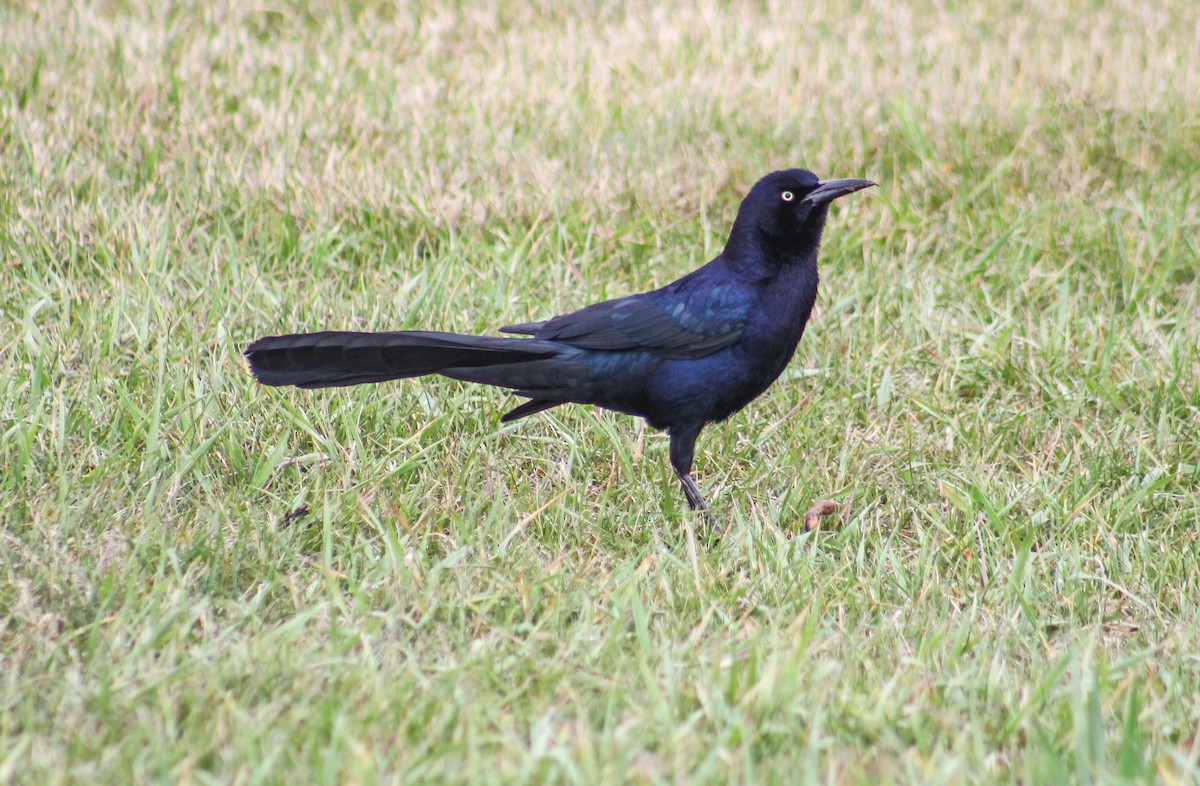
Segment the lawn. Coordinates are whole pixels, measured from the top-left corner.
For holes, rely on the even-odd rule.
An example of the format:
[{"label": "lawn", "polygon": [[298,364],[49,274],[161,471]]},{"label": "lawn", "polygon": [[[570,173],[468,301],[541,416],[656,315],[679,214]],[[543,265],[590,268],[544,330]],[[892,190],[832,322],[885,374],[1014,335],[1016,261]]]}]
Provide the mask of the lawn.
[{"label": "lawn", "polygon": [[[1193,0],[1025,2],[470,3],[361,0],[275,3],[48,0],[0,6],[0,782],[41,784],[1194,783],[1200,780],[1200,7]],[[794,360],[768,394],[701,437],[695,475],[726,531],[715,541],[681,500],[662,436],[624,416],[573,406],[501,426],[513,395],[438,378],[328,391],[265,389],[249,378],[240,353],[254,337],[297,330],[435,328],[481,333],[667,283],[718,254],[742,194],[762,173],[799,164],[827,177],[870,177],[881,186],[836,202],[824,237],[821,299]],[[804,511],[827,498],[843,508],[806,533]]]}]

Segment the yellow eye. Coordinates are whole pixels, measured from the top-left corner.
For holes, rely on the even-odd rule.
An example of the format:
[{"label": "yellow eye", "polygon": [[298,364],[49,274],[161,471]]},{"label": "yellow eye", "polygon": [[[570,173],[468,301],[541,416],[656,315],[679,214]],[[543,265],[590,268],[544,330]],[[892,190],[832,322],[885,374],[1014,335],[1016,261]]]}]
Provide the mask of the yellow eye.
[{"label": "yellow eye", "polygon": [[794,200],[795,197],[793,191],[783,191],[781,194],[781,199],[786,202],[790,202]]}]

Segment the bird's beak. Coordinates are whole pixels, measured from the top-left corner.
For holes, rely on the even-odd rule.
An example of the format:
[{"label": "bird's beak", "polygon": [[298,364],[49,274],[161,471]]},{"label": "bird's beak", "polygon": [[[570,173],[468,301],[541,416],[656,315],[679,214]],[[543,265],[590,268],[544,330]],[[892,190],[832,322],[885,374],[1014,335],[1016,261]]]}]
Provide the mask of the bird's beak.
[{"label": "bird's beak", "polygon": [[802,199],[801,203],[815,206],[825,204],[845,195],[870,187],[878,185],[874,182],[864,179],[832,179],[818,182],[817,188],[810,192]]}]

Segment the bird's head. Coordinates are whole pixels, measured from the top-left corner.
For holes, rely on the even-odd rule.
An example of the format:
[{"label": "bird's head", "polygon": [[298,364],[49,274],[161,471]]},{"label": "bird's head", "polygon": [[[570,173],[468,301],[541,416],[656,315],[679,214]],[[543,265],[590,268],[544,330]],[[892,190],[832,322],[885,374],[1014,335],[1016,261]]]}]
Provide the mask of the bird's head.
[{"label": "bird's head", "polygon": [[822,180],[810,171],[802,169],[791,169],[774,172],[760,179],[752,188],[740,207],[733,233],[755,231],[770,245],[800,253],[807,251],[810,244],[814,250],[819,242],[830,202],[842,196],[876,185],[873,181],[862,179],[838,179]]}]

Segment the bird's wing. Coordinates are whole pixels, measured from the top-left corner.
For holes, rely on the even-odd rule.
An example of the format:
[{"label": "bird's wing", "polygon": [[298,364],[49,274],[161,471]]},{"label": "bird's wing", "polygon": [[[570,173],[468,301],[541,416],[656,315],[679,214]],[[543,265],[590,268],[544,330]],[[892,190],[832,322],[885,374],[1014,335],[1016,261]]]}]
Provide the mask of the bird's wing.
[{"label": "bird's wing", "polygon": [[678,282],[663,289],[591,305],[578,311],[541,322],[519,324],[501,328],[503,332],[528,334],[540,339],[557,341],[583,349],[614,351],[642,350],[678,358],[702,357],[730,345],[739,338],[746,321],[750,295],[744,288],[732,285],[684,288]]}]

